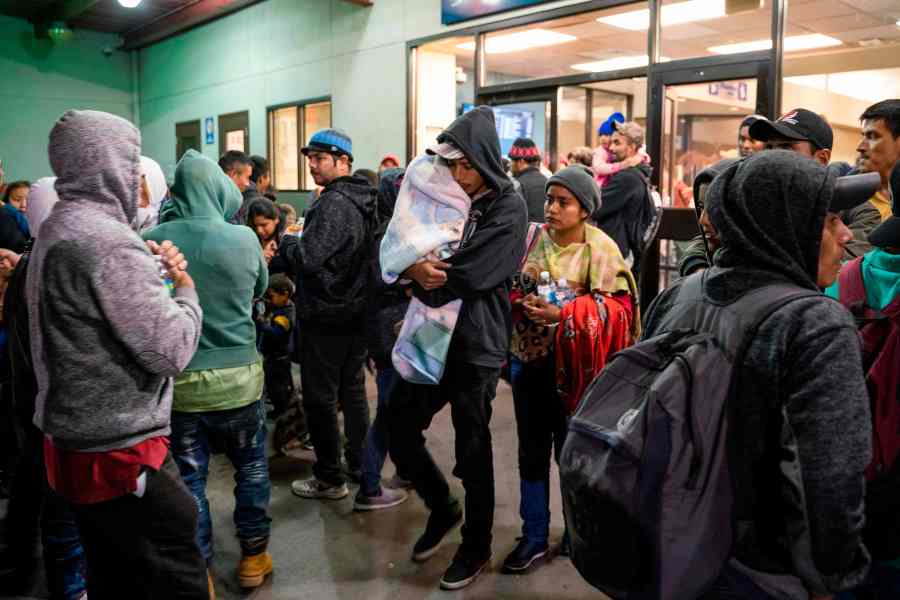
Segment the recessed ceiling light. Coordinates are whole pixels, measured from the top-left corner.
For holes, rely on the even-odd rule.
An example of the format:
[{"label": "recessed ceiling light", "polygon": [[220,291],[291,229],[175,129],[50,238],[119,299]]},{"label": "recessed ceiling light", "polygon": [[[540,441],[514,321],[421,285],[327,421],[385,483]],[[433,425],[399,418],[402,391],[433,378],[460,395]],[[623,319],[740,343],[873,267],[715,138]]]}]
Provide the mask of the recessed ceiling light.
[{"label": "recessed ceiling light", "polygon": [[[572,69],[589,72],[602,72],[620,70],[643,67],[648,65],[649,60],[647,55],[636,55],[634,56],[622,56],[594,62],[582,63],[571,65]],[[661,57],[659,62],[669,62],[671,59],[667,57]]]},{"label": "recessed ceiling light", "polygon": [[[485,50],[487,54],[499,54],[516,52],[541,47],[556,45],[577,40],[575,36],[542,29],[530,29],[509,34],[493,36],[489,35],[485,42]],[[472,41],[457,45],[459,49],[475,51],[475,42]]]},{"label": "recessed ceiling light", "polygon": [[119,4],[124,7],[129,8],[134,8],[138,6],[141,2],[141,0],[118,0]]},{"label": "recessed ceiling light", "polygon": [[[792,36],[784,38],[784,52],[790,52],[843,45],[840,40],[820,34],[810,34],[808,35]],[[710,47],[706,50],[716,54],[732,54],[772,49],[772,40],[754,40],[756,41],[744,42]]]},{"label": "recessed ceiling light", "polygon": [[[690,1],[666,5],[662,5],[661,22],[663,26],[672,26],[692,22],[715,19],[726,16],[726,0],[688,0]],[[597,21],[617,28],[635,31],[648,30],[650,17],[648,8],[597,18]]]}]

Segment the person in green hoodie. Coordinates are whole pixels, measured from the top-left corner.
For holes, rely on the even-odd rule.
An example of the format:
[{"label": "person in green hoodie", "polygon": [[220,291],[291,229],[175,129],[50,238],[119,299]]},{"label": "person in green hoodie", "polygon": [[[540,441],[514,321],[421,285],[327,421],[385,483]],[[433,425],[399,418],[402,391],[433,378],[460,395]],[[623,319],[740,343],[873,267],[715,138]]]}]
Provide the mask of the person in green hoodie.
[{"label": "person in green hoodie", "polygon": [[238,567],[238,579],[243,588],[258,587],[272,570],[272,560],[267,548],[271,525],[268,511],[270,488],[266,450],[265,410],[261,398],[264,371],[256,347],[256,333],[251,314],[252,298],[264,295],[268,284],[268,272],[258,240],[252,229],[227,222],[241,206],[241,192],[213,161],[190,149],[177,165],[171,199],[161,211],[158,225],[143,236],[150,241],[174,240],[191,266],[204,316],[199,348],[184,372],[175,381],[172,421],[171,449],[182,476],[199,507],[198,544],[209,566],[212,559],[212,525],[205,491],[210,455],[212,451],[224,451],[236,470],[234,521],[243,556]]}]

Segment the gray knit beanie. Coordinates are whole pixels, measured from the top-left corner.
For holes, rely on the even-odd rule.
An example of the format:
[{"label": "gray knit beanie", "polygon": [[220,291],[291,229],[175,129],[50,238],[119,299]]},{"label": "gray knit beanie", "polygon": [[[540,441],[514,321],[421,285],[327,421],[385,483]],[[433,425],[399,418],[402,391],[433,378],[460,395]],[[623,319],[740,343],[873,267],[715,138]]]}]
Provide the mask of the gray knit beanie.
[{"label": "gray knit beanie", "polygon": [[588,167],[580,165],[574,165],[562,169],[549,178],[545,187],[545,193],[551,185],[559,185],[565,188],[573,194],[582,206],[589,214],[593,214],[601,205],[601,200],[599,187]]}]

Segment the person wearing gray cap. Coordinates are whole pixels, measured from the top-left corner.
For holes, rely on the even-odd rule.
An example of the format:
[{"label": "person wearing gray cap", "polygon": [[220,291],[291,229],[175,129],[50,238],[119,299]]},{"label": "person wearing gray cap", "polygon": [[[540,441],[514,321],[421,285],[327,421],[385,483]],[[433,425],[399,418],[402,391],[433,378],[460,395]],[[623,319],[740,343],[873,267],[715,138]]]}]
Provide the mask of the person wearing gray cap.
[{"label": "person wearing gray cap", "polygon": [[757,153],[731,165],[713,180],[707,195],[707,210],[723,246],[713,268],[680,280],[656,298],[645,319],[644,340],[699,323],[711,324],[722,307],[730,310],[745,295],[768,289],[773,303],[788,292],[794,296],[788,303],[774,304],[768,315],[741,341],[742,359],[736,366],[727,404],[727,467],[733,486],[720,494],[736,527],[720,534],[732,537],[729,557],[706,598],[748,598],[768,600],[779,598],[826,598],[859,585],[867,573],[870,560],[863,539],[865,491],[863,475],[872,456],[871,418],[857,330],[847,310],[818,291],[832,284],[839,273],[843,248],[852,237],[839,212],[865,202],[877,185],[865,180],[838,178],[837,173],[795,152],[775,150]]},{"label": "person wearing gray cap", "polygon": [[[504,561],[503,570],[507,573],[523,573],[549,552],[550,500],[550,465],[553,455],[558,460],[566,434],[567,422],[566,408],[557,391],[558,363],[566,363],[566,354],[558,352],[554,342],[560,325],[569,331],[574,318],[561,325],[564,307],[555,305],[534,292],[533,285],[544,272],[580,296],[598,304],[598,313],[609,317],[597,321],[611,321],[627,330],[634,324],[627,319],[614,319],[612,303],[635,305],[636,285],[634,278],[616,243],[600,229],[589,224],[589,219],[601,202],[599,188],[591,170],[578,164],[562,169],[550,178],[545,187],[546,200],[545,209],[546,223],[534,234],[519,277],[516,292],[524,297],[517,306],[524,314],[515,323],[510,349],[510,370],[518,438],[518,461],[520,480],[520,515],[522,519],[522,533],[518,543]],[[564,364],[563,369],[570,374],[578,369],[574,364]],[[610,330],[602,325],[592,340]],[[577,298],[570,298],[568,305]]]}]

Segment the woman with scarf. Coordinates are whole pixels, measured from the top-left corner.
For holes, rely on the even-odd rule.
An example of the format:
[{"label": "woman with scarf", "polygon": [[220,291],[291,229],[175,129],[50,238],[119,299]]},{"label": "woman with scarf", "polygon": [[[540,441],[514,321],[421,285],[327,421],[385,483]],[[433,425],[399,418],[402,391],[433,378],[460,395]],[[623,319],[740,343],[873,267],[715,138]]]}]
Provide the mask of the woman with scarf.
[{"label": "woman with scarf", "polygon": [[[582,166],[571,166],[560,171],[548,180],[546,187],[545,225],[532,224],[527,251],[514,293],[514,328],[512,340],[510,369],[519,442],[520,512],[523,521],[522,538],[504,563],[504,572],[522,573],[548,552],[551,449],[557,461],[565,436],[569,408],[557,392],[558,380],[566,385],[566,396],[577,399],[590,380],[603,366],[606,356],[630,343],[640,322],[636,314],[636,283],[616,243],[599,229],[588,224],[589,217],[600,205],[599,189],[590,170]],[[534,294],[534,284],[543,272],[549,272],[552,281],[564,280],[576,297],[561,308]]]}]

